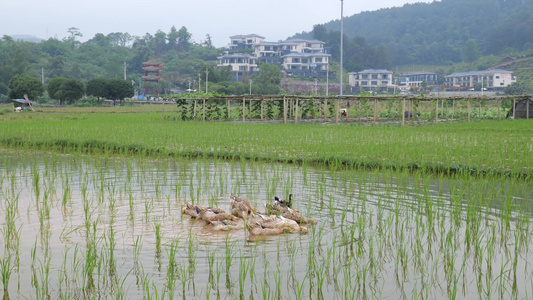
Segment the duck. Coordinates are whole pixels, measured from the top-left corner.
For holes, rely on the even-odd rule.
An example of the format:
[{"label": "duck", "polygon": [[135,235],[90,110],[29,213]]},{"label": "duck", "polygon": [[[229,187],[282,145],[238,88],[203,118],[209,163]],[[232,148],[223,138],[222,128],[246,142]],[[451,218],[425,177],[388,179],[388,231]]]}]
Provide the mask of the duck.
[{"label": "duck", "polygon": [[208,208],[198,207],[199,211],[199,218],[200,218],[207,222],[216,221],[229,220],[236,221],[239,219],[238,218],[231,214],[226,213],[224,210],[218,208],[206,207]]},{"label": "duck", "polygon": [[237,217],[243,218],[247,218],[249,214],[255,212],[255,210],[249,200],[245,198],[238,197],[233,194],[230,195],[231,214],[232,214]]},{"label": "duck", "polygon": [[190,216],[193,218],[199,218],[200,210],[199,206],[187,203],[183,205],[182,210],[182,214],[185,214]]},{"label": "duck", "polygon": [[248,222],[247,225],[248,230],[251,235],[277,235],[285,233],[298,232],[303,233],[307,233],[307,228],[303,226],[298,225],[295,221],[287,219],[281,216],[268,216],[260,215],[252,222]]},{"label": "duck", "polygon": [[266,211],[270,214],[274,214],[289,219],[296,221],[299,224],[316,224],[316,221],[311,219],[307,219],[303,217],[298,210],[294,209],[287,205],[287,203],[291,204],[292,198],[292,193],[289,196],[289,201],[287,202],[280,200],[276,195],[275,198],[274,204],[266,204]]},{"label": "duck", "polygon": [[285,200],[281,199],[277,196],[274,197],[275,201],[275,204],[279,205],[279,206],[292,208],[292,204],[293,196],[292,194],[289,194],[289,196],[288,200]]},{"label": "duck", "polygon": [[227,231],[244,229],[244,221],[243,219],[235,218],[236,220],[229,219],[219,220],[214,220],[209,222],[213,230],[218,231]]}]

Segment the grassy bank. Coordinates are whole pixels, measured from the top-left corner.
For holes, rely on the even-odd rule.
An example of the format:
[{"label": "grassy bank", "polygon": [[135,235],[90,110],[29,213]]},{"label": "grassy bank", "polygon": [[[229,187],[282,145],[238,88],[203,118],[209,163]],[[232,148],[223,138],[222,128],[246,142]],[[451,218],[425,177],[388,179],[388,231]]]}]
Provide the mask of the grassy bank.
[{"label": "grassy bank", "polygon": [[148,155],[232,158],[243,158],[256,160],[333,165],[346,165],[354,167],[423,170],[435,173],[457,173],[519,177],[533,177],[533,128],[530,121],[515,121],[442,124],[419,127],[408,126],[403,128],[396,125],[371,126],[320,124],[250,124],[215,122],[211,123],[162,121],[160,113],[115,114],[97,113],[74,113],[52,114],[26,113],[0,115],[0,140],[3,147],[13,147],[74,152],[84,152],[91,151],[140,155]]}]

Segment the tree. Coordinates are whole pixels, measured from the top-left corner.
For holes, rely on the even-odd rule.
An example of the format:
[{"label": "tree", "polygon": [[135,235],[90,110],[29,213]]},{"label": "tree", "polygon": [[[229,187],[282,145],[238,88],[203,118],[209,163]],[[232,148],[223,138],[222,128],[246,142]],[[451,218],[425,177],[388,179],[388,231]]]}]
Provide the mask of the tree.
[{"label": "tree", "polygon": [[192,36],[191,33],[190,34],[185,26],[182,26],[178,32],[178,50],[184,52],[184,51],[188,51],[190,47],[190,40]]},{"label": "tree", "polygon": [[323,25],[314,25],[313,28],[312,35],[313,33],[313,38],[317,40],[324,41],[324,42],[327,41],[328,37],[328,32],[325,26]]},{"label": "tree", "polygon": [[268,63],[264,63],[260,66],[259,75],[255,81],[254,79],[254,84],[257,88],[259,94],[280,94],[280,86],[282,74],[280,69],[278,66],[269,64]]},{"label": "tree", "polygon": [[167,35],[168,45],[169,50],[173,50],[177,47],[178,32],[175,27],[176,26],[172,26],[170,31]]},{"label": "tree", "polygon": [[513,83],[504,88],[504,93],[508,95],[523,95],[526,91],[528,89],[527,85],[525,81],[517,81]]},{"label": "tree", "polygon": [[99,101],[101,99],[99,98],[104,98],[108,96],[108,80],[100,78],[96,78],[88,81],[86,87],[86,94],[90,96],[94,96],[98,98]]},{"label": "tree", "polygon": [[479,51],[477,42],[473,39],[469,39],[465,45],[462,55],[463,56],[463,60],[468,63],[471,63],[477,60],[481,55],[480,51]]},{"label": "tree", "polygon": [[113,99],[114,105],[116,104],[116,100],[119,100],[128,97],[132,97],[134,94],[134,88],[131,82],[121,79],[112,79],[108,81],[108,96],[106,96],[110,99]]},{"label": "tree", "polygon": [[71,79],[60,77],[58,77],[53,79],[48,83],[47,88],[48,93],[51,98],[59,100],[61,105],[66,101],[71,104],[78,100],[82,98],[85,92],[84,86],[82,82],[76,79]]},{"label": "tree", "polygon": [[25,74],[17,74],[12,78],[10,82],[9,87],[8,97],[12,99],[18,99],[23,98],[25,94],[31,99],[34,99],[42,95],[44,91],[44,88],[41,82],[37,79],[29,75]]}]

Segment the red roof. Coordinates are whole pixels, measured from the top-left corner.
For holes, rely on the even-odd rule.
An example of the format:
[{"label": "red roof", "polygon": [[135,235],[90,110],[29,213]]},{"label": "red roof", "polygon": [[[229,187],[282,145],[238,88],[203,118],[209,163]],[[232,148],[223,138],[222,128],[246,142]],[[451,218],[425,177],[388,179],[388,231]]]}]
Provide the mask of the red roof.
[{"label": "red roof", "polygon": [[145,66],[158,66],[162,67],[164,65],[160,62],[156,62],[155,59],[151,58],[153,59],[151,59],[147,62],[141,63]]}]

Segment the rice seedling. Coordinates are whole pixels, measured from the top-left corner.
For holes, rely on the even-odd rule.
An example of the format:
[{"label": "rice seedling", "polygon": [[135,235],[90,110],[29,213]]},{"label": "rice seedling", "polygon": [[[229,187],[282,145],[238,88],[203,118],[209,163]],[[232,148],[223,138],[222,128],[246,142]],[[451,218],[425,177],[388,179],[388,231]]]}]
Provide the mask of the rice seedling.
[{"label": "rice seedling", "polygon": [[[33,298],[48,292],[51,298],[101,297],[156,298],[178,293],[169,290],[169,282],[181,280],[182,296],[199,295],[194,286],[196,280],[207,284],[206,298],[212,289],[219,298],[305,298],[316,297],[348,299],[373,295],[396,294],[404,297],[445,298],[477,296],[481,298],[500,297],[527,298],[533,285],[530,271],[532,226],[531,187],[517,171],[516,158],[527,164],[531,159],[522,155],[530,142],[519,137],[514,140],[516,127],[502,122],[503,130],[486,124],[476,123],[469,128],[460,124],[402,129],[379,127],[361,128],[355,135],[352,128],[305,125],[297,127],[259,125],[254,127],[229,124],[184,126],[179,135],[171,133],[155,138],[142,134],[145,159],[119,148],[135,143],[138,137],[125,135],[119,140],[103,135],[105,151],[82,154],[73,137],[64,145],[36,131],[35,136],[47,140],[66,155],[43,154],[39,157],[7,153],[0,164],[0,214],[13,221],[2,225],[3,237],[12,236],[11,250],[13,265],[18,247],[22,258],[34,252],[30,261],[20,260],[20,270],[30,265],[37,288],[28,290],[24,273],[16,271],[22,283],[20,290],[10,289],[10,297]],[[297,194],[295,208],[316,219],[318,224],[308,226],[308,235],[289,234],[251,241],[245,230],[227,234],[213,233],[202,221],[190,222],[178,212],[184,201],[226,208],[229,192],[248,196],[259,209],[275,195]],[[168,245],[163,241],[169,232],[186,241],[181,247]],[[45,257],[49,259],[51,273],[60,266],[58,276],[48,276],[47,292],[41,279],[46,278]],[[264,162],[293,160],[305,158],[300,166]],[[16,199],[36,199],[36,180],[39,184],[38,198],[30,204]],[[220,288],[222,272],[226,277],[226,289]],[[31,151],[30,144],[16,146],[22,151]],[[195,161],[178,157],[186,151]],[[291,135],[290,149],[282,143]],[[17,204],[28,215],[21,218]],[[171,275],[170,264],[180,266]],[[500,143],[501,139],[512,140],[507,146]],[[228,160],[212,160],[215,154]],[[167,248],[166,256],[161,256],[161,248]],[[147,119],[140,119],[145,126],[151,122]],[[90,139],[91,132],[79,133]],[[24,174],[32,174],[26,184]],[[32,246],[34,236],[41,239]],[[165,152],[153,152],[168,146]],[[483,175],[488,168],[496,171]],[[126,276],[132,269],[136,276]],[[256,258],[264,261],[256,266]]]}]

